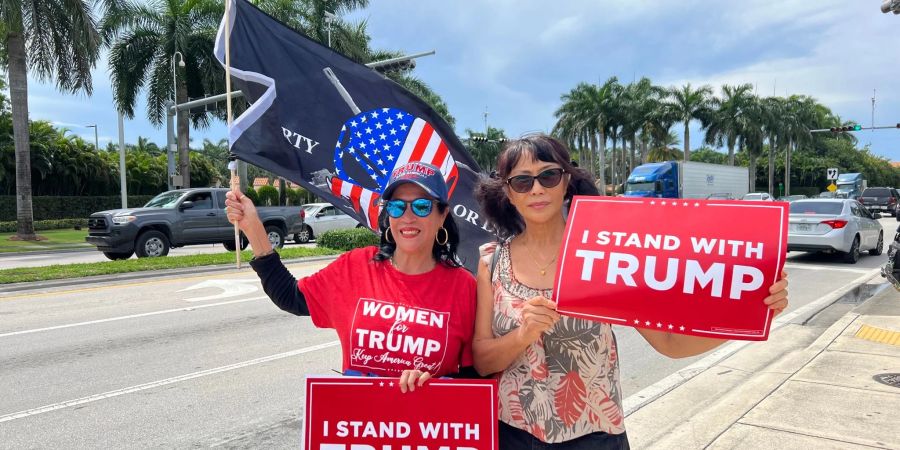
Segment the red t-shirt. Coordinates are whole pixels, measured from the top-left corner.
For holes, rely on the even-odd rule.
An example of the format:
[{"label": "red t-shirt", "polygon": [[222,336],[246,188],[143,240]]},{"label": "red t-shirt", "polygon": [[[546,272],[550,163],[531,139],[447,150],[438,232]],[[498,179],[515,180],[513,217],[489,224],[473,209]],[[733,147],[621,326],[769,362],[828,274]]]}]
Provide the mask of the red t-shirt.
[{"label": "red t-shirt", "polygon": [[299,281],[298,286],[305,296],[313,323],[319,328],[335,328],[343,349],[343,368],[381,376],[399,376],[404,369],[418,369],[439,376],[455,373],[459,368],[472,365],[471,343],[474,330],[476,295],[475,278],[465,268],[449,268],[439,263],[428,273],[413,275],[401,273],[387,261],[375,262],[376,246],[349,251],[320,271]]}]

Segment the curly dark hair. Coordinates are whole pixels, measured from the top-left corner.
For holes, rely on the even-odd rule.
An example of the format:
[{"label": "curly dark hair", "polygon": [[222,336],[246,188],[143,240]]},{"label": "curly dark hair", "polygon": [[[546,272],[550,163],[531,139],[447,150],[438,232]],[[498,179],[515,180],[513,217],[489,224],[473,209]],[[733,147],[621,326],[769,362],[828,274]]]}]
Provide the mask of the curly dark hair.
[{"label": "curly dark hair", "polygon": [[497,175],[490,178],[482,179],[476,187],[475,195],[488,224],[495,229],[497,236],[502,239],[507,239],[522,232],[525,225],[522,217],[511,203],[507,195],[507,180],[511,171],[523,157],[533,158],[538,161],[557,163],[570,175],[564,199],[569,202],[574,195],[599,195],[599,191],[594,183],[592,175],[587,171],[573,165],[567,148],[561,141],[544,134],[531,134],[508,142],[497,158]]},{"label": "curly dark hair", "polygon": [[[458,228],[452,214],[447,214],[442,227],[447,231],[448,238],[445,245],[440,245],[435,241],[432,248],[432,255],[436,261],[450,268],[457,268],[462,267],[457,254],[457,250],[460,240]],[[382,208],[378,221],[380,232],[380,240],[379,249],[373,259],[376,261],[382,261],[389,260],[393,255],[396,249],[396,244],[393,237],[391,242],[386,239],[387,233],[390,233],[389,228],[389,218],[386,208]],[[437,201],[437,213],[443,213],[448,210],[449,204]]]}]

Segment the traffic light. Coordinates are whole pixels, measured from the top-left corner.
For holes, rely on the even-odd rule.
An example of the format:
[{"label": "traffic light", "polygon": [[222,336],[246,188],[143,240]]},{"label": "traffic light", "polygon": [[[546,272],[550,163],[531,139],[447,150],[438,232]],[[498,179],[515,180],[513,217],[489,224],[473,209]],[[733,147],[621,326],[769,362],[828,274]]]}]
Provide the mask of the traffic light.
[{"label": "traffic light", "polygon": [[900,0],[885,0],[881,6],[881,11],[886,14],[892,12],[895,14],[900,14]]},{"label": "traffic light", "polygon": [[843,132],[857,131],[861,131],[862,129],[861,125],[851,125],[853,126],[832,127],[831,126],[830,131],[834,133]]},{"label": "traffic light", "polygon": [[469,139],[474,142],[486,142],[488,141],[487,137],[483,136],[473,136]]}]

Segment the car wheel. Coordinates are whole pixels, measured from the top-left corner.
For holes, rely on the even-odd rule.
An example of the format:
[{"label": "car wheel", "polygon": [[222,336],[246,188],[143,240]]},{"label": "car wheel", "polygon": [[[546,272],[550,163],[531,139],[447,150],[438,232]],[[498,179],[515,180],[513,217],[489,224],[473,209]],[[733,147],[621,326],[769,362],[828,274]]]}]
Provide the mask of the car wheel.
[{"label": "car wheel", "polygon": [[106,257],[111,260],[124,260],[130,258],[134,254],[133,250],[132,252],[102,252]]},{"label": "car wheel", "polygon": [[158,257],[165,256],[169,253],[170,244],[165,234],[159,231],[154,230],[150,230],[141,234],[136,241],[136,245],[135,252],[139,258],[148,257]]},{"label": "car wheel", "polygon": [[366,227],[365,226],[361,224],[357,224],[355,228],[368,228]]},{"label": "car wheel", "polygon": [[880,232],[879,235],[878,241],[876,247],[870,250],[869,249],[869,254],[873,256],[877,256],[882,254],[883,250],[883,232]]},{"label": "car wheel", "polygon": [[312,229],[308,225],[304,225],[300,232],[294,235],[294,241],[298,243],[307,243],[313,238],[313,233]]},{"label": "car wheel", "polygon": [[854,237],[853,242],[849,251],[844,254],[844,262],[851,264],[854,264],[858,262],[860,255],[859,246],[860,240],[858,235]]},{"label": "car wheel", "polygon": [[[233,240],[229,240],[229,241],[222,242],[224,247],[227,251],[231,251],[231,252],[235,251],[235,244]],[[247,248],[249,242],[248,241],[242,234],[241,237],[241,250],[243,250]]]},{"label": "car wheel", "polygon": [[284,245],[285,235],[284,231],[280,227],[273,225],[268,225],[265,229],[269,241],[273,248],[283,248]]}]

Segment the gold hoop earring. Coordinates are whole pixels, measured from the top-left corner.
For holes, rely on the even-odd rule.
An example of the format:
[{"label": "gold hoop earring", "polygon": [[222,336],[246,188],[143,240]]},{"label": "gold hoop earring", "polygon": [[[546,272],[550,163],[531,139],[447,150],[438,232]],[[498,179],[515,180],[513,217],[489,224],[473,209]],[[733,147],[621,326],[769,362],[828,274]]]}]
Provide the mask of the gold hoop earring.
[{"label": "gold hoop earring", "polygon": [[394,244],[394,240],[393,240],[391,231],[390,227],[387,227],[383,234],[383,237],[385,241],[391,244]]},{"label": "gold hoop earring", "polygon": [[[437,244],[443,246],[447,244],[449,240],[449,232],[443,227],[441,227],[438,231],[435,236],[435,240]],[[445,240],[444,238],[442,243],[441,241],[438,237],[442,230],[445,234]]]}]

